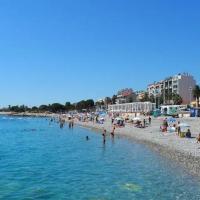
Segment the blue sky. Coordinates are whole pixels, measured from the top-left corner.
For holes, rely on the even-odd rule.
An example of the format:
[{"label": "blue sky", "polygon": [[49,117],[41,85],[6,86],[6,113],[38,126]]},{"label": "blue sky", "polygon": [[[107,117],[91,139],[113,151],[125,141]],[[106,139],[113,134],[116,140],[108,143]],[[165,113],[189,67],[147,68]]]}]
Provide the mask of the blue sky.
[{"label": "blue sky", "polygon": [[136,90],[145,89],[148,83],[162,79],[167,76],[182,72],[190,72],[200,83],[200,28],[199,24],[200,18],[200,1],[172,0],[164,1],[154,0],[50,0],[0,0],[0,92],[0,106],[19,104],[35,105],[70,101],[74,102],[83,99],[91,98],[98,99],[105,96],[111,96],[121,88],[130,87]]}]

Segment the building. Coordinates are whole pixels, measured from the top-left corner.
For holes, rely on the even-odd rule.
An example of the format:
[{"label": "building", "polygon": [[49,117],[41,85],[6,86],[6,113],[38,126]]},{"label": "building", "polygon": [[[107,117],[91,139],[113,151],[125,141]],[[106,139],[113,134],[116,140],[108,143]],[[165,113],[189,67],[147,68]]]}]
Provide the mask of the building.
[{"label": "building", "polygon": [[159,81],[161,82],[155,82],[152,84],[148,85],[147,91],[150,98],[151,95],[152,96],[156,97],[157,96],[161,95],[163,90],[163,81]]},{"label": "building", "polygon": [[[193,99],[193,101],[191,101],[190,106],[194,108],[197,107],[198,107],[200,106],[196,104],[198,104],[197,99]],[[200,103],[200,99],[199,97],[199,101]]]},{"label": "building", "polygon": [[177,115],[180,111],[184,111],[187,107],[186,105],[163,105],[165,106],[161,106],[160,110],[161,108],[161,114],[168,115]]},{"label": "building", "polygon": [[137,101],[142,101],[145,97],[146,91],[140,90],[142,91],[137,91],[135,92],[137,97]]},{"label": "building", "polygon": [[132,89],[127,88],[122,90],[121,90],[117,93],[116,104],[120,104],[129,103],[136,101],[136,95]]},{"label": "building", "polygon": [[181,103],[186,104],[190,104],[190,102],[194,99],[192,94],[192,90],[193,90],[196,84],[196,82],[193,77],[187,73],[182,73],[184,74],[179,74],[165,79],[163,83],[163,98],[164,104],[170,104],[172,100],[171,98],[172,94],[177,94],[181,96],[183,102]]},{"label": "building", "polygon": [[156,105],[155,103],[147,102],[132,102],[134,103],[117,104],[112,105],[108,105],[108,112],[111,113],[147,113],[151,112],[156,109]]},{"label": "building", "polygon": [[173,94],[177,94],[181,96],[183,105],[184,104],[190,104],[190,103],[193,99],[192,91],[194,88],[196,84],[196,82],[193,77],[190,74],[186,73],[182,73],[184,74],[180,74],[173,76],[169,77],[162,81],[156,82],[152,84],[148,85],[147,91],[148,91],[149,96],[159,97],[163,99],[163,104],[173,104],[172,95]]}]

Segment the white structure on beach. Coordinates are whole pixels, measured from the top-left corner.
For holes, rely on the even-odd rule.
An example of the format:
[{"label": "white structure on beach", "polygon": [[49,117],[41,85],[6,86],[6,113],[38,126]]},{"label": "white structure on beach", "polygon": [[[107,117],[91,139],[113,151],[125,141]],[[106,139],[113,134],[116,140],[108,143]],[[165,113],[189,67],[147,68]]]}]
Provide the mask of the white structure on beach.
[{"label": "white structure on beach", "polygon": [[108,112],[115,113],[115,112],[122,113],[141,113],[146,112],[144,113],[150,112],[156,109],[156,105],[155,103],[147,102],[136,102],[132,103],[119,104],[109,105],[108,108]]}]

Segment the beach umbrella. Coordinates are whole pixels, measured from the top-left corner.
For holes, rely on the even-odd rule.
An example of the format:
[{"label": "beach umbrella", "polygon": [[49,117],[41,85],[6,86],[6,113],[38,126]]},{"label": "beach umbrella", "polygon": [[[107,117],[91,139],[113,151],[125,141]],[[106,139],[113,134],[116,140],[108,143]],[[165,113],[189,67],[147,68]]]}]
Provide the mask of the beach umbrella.
[{"label": "beach umbrella", "polygon": [[177,126],[184,128],[189,128],[191,126],[189,124],[185,123],[181,123]]},{"label": "beach umbrella", "polygon": [[179,125],[179,126],[181,130],[181,132],[186,132],[188,128],[189,130],[190,127],[191,126],[186,123],[182,123],[180,124]]},{"label": "beach umbrella", "polygon": [[116,117],[118,118],[115,118],[115,120],[120,121],[124,121],[124,119],[120,117]]},{"label": "beach umbrella", "polygon": [[177,122],[176,121],[176,119],[172,117],[171,117],[166,120],[171,123]]},{"label": "beach umbrella", "polygon": [[140,117],[137,117],[133,118],[133,121],[141,121],[141,118]]}]

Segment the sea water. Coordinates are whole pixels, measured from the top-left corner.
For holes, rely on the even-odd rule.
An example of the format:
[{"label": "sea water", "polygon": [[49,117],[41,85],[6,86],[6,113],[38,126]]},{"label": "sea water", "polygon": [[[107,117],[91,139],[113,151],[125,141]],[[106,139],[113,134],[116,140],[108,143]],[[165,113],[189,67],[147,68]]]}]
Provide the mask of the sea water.
[{"label": "sea water", "polygon": [[[78,200],[133,200],[137,199],[144,200],[200,200],[200,182],[198,178],[190,175],[176,163],[160,156],[143,145],[135,143],[125,138],[120,138],[116,137],[114,141],[108,137],[105,144],[102,141],[102,136],[90,130],[78,127],[70,129],[66,126],[62,129],[59,128],[59,124],[44,118],[22,118],[5,116],[0,118],[0,199],[17,199],[21,200],[25,199],[29,200],[33,199]],[[86,142],[86,136],[89,136],[90,140]]]}]

